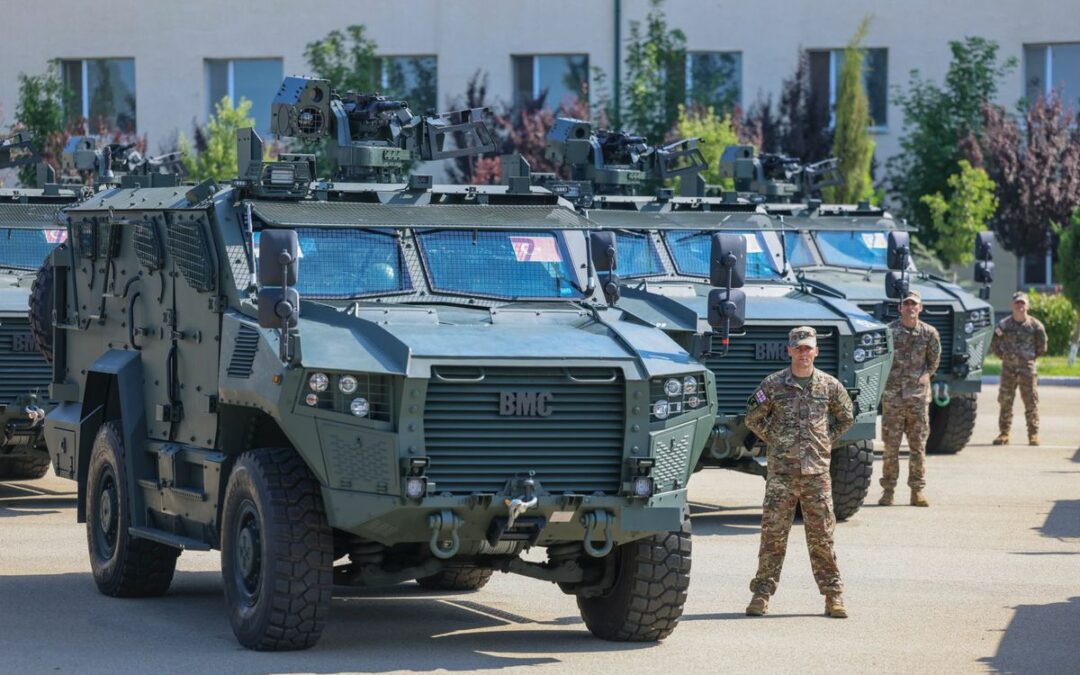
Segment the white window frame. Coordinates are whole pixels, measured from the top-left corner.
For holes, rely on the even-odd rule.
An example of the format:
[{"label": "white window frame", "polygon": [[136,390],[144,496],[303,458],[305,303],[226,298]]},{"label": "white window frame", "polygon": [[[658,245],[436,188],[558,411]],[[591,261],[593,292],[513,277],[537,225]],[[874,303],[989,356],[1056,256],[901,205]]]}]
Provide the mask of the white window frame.
[{"label": "white window frame", "polygon": [[[838,54],[842,53],[845,49],[834,49],[827,49],[829,56],[829,109],[830,113],[829,128],[834,130],[835,126],[835,109],[837,97],[838,81]],[[884,134],[889,132],[888,124],[880,125],[872,123],[868,127],[869,132],[877,134]],[[885,100],[886,111],[888,108],[888,88],[886,88],[886,102]],[[864,48],[867,52],[871,49],[883,49],[881,48]]]}]

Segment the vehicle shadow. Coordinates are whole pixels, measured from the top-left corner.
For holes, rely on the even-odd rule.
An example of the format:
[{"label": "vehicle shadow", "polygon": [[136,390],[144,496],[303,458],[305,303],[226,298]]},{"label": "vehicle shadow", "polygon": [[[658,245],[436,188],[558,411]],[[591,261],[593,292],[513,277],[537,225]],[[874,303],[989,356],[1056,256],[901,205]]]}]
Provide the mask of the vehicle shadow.
[{"label": "vehicle shadow", "polygon": [[30,513],[37,514],[56,513],[61,510],[74,507],[77,495],[75,491],[59,491],[40,486],[31,481],[24,482],[0,482],[0,518],[22,515]]},{"label": "vehicle shadow", "polygon": [[1080,639],[1080,597],[1072,597],[1068,601],[1042,605],[1022,605],[1018,606],[998,645],[996,655],[978,660],[994,671],[1004,673],[1074,673],[1080,671],[1080,652],[1076,649]]},{"label": "vehicle shadow", "polygon": [[[166,596],[146,599],[116,599],[99,594],[89,573],[50,575],[5,576],[0,584],[0,608],[19,607],[21,611],[0,610],[0,633],[9,644],[43,644],[42,626],[49,626],[50,635],[64,635],[63,644],[50,649],[16,649],[4,656],[6,672],[60,671],[117,675],[121,672],[145,672],[146,664],[153,663],[155,673],[246,673],[435,671],[482,671],[524,666],[562,663],[559,653],[601,653],[656,648],[654,644],[613,643],[594,638],[583,626],[572,597],[566,597],[566,616],[538,620],[485,604],[484,593],[432,593],[410,583],[383,589],[335,589],[330,619],[318,645],[302,652],[263,653],[245,650],[236,643],[226,615],[220,573],[180,571]],[[117,639],[123,642],[123,660],[117,661]]]},{"label": "vehicle shadow", "polygon": [[[692,502],[690,506],[691,520],[695,536],[715,536],[756,535],[760,533],[760,505],[728,507],[698,502]],[[756,512],[748,513],[744,512],[749,508],[756,509]]]},{"label": "vehicle shadow", "polygon": [[1060,539],[1080,538],[1080,500],[1057,500],[1054,504],[1042,526],[1035,528],[1045,537]]},{"label": "vehicle shadow", "polygon": [[1080,463],[1080,447],[1078,447],[1075,453],[1072,458],[1072,462]]}]

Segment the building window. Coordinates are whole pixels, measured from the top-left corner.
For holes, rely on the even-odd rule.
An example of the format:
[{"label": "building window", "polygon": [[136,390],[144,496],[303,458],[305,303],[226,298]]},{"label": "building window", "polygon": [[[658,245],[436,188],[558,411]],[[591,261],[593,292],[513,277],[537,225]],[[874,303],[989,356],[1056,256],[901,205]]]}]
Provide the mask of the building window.
[{"label": "building window", "polygon": [[732,109],[741,102],[741,52],[687,52],[685,76],[687,94],[686,99],[687,106],[712,107],[719,111]]},{"label": "building window", "polygon": [[69,94],[67,115],[69,120],[86,119],[90,126],[88,132],[94,133],[100,130],[135,134],[136,128],[135,64],[132,58],[96,59],[62,60],[61,66],[64,85]]},{"label": "building window", "polygon": [[1019,288],[1042,287],[1050,287],[1055,283],[1054,274],[1054,267],[1057,262],[1057,251],[1055,247],[1050,253],[1026,255],[1020,257],[1020,277]]},{"label": "building window", "polygon": [[532,55],[512,57],[513,61],[515,104],[520,105],[529,101],[537,100],[543,95],[544,107],[554,110],[567,109],[583,99],[587,101],[587,86],[589,79],[589,64],[587,55]]},{"label": "building window", "polygon": [[[888,52],[886,48],[873,48],[864,50],[864,81],[868,98],[873,130],[883,130],[887,129]],[[830,117],[830,127],[835,121],[834,112],[837,99],[839,79],[844,57],[844,49],[809,51],[811,88],[823,95],[817,97],[823,107],[827,104]]]},{"label": "building window", "polygon": [[1055,89],[1061,93],[1063,103],[1067,106],[1080,107],[1080,43],[1065,43],[1059,44],[1024,45],[1025,94],[1028,100],[1033,102],[1041,95],[1048,95]]},{"label": "building window", "polygon": [[269,134],[271,123],[271,104],[283,80],[283,64],[281,58],[269,58],[265,59],[206,59],[205,67],[208,95],[208,116],[215,114],[215,106],[227,95],[236,107],[243,98],[253,102],[249,114],[255,121],[255,130],[264,135]]},{"label": "building window", "polygon": [[384,56],[379,58],[378,71],[380,75],[380,92],[389,98],[407,101],[413,114],[420,114],[437,107],[437,56]]}]

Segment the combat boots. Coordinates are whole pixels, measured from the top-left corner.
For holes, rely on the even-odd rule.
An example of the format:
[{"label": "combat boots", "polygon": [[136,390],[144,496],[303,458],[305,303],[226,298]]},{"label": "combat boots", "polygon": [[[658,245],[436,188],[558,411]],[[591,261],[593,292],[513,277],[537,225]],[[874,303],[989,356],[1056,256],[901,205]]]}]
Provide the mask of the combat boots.
[{"label": "combat boots", "polygon": [[1029,440],[1028,442],[1029,446],[1040,446],[1040,440],[1039,436],[1036,432],[1035,434],[1029,434]]},{"label": "combat boots", "polygon": [[825,606],[825,614],[830,617],[835,618],[848,618],[848,614],[844,605],[841,593],[840,594],[826,595]]},{"label": "combat boots", "polygon": [[913,489],[911,493],[911,505],[919,507],[928,507],[929,503],[921,489]]},{"label": "combat boots", "polygon": [[746,609],[746,614],[749,616],[761,616],[767,613],[769,596],[759,593],[755,593],[750,603]]},{"label": "combat boots", "polygon": [[894,490],[889,488],[884,489],[882,497],[878,500],[878,505],[883,506],[892,506],[894,503]]},{"label": "combat boots", "polygon": [[1008,433],[1002,432],[991,443],[996,446],[1005,445],[1009,445],[1010,437]]}]

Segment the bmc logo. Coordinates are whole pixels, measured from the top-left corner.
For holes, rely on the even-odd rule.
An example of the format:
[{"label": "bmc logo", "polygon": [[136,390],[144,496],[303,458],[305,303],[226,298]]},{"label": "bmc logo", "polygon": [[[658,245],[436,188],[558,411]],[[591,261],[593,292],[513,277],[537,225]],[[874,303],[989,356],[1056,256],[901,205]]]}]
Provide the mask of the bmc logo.
[{"label": "bmc logo", "polygon": [[764,343],[759,343],[755,345],[755,360],[770,360],[774,361],[785,360],[789,358],[786,348],[787,342],[768,342]]},{"label": "bmc logo", "polygon": [[499,412],[500,416],[516,416],[549,417],[553,412],[550,406],[553,399],[553,394],[549,392],[500,392]]},{"label": "bmc logo", "polygon": [[38,350],[31,333],[19,333],[12,336],[12,351],[17,352],[34,352]]}]

